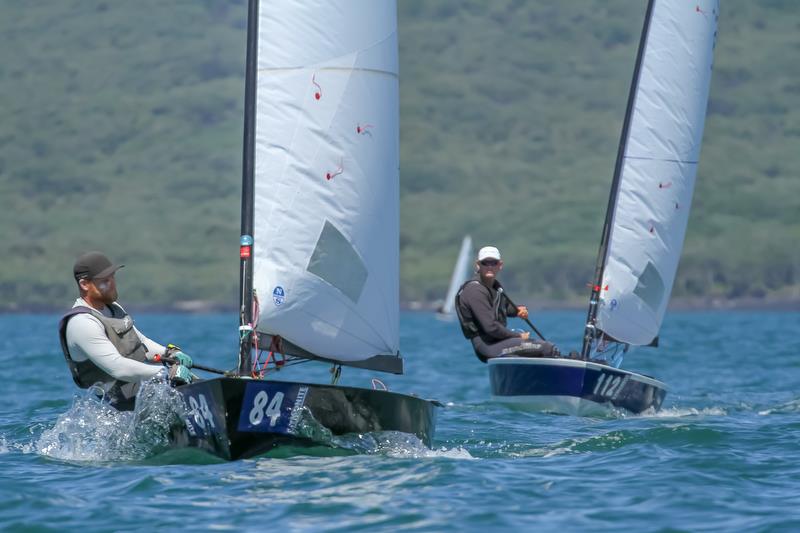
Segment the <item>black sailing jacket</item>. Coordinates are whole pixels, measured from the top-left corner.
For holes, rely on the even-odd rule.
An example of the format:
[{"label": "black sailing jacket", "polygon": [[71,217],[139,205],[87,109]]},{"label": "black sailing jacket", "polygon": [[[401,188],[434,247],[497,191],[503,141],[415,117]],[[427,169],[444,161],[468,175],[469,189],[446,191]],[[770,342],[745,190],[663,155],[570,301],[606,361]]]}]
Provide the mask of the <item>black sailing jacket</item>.
[{"label": "black sailing jacket", "polygon": [[468,340],[478,336],[488,345],[505,339],[519,336],[519,334],[512,331],[506,327],[508,317],[517,316],[517,309],[509,303],[507,299],[502,297],[502,293],[497,290],[503,287],[496,279],[491,289],[482,284],[479,280],[475,279],[466,282],[457,292],[455,306],[464,335]]}]

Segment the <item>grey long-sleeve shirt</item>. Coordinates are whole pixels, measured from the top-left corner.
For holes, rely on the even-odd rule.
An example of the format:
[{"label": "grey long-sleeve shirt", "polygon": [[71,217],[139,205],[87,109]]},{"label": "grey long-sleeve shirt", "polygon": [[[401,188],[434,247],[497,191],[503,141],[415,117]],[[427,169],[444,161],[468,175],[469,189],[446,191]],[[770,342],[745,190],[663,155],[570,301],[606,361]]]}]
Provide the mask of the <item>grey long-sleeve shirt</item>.
[{"label": "grey long-sleeve shirt", "polygon": [[[103,324],[91,314],[85,313],[72,317],[67,324],[66,335],[67,344],[70,356],[74,361],[90,360],[104,371],[116,379],[127,382],[134,382],[146,380],[158,374],[163,365],[142,363],[122,356],[107,336]],[[137,334],[147,349],[147,358],[151,359],[157,354],[165,353],[165,347],[145,336],[134,327]],[[78,298],[73,307],[80,306],[91,307],[84,299]]]}]

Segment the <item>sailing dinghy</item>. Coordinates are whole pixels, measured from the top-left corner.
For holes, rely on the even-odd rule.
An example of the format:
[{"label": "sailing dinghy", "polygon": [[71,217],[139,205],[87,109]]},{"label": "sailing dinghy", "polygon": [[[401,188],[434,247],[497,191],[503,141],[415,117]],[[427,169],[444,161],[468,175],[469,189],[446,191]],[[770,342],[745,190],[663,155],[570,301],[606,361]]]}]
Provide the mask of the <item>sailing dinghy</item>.
[{"label": "sailing dinghy", "polygon": [[719,10],[719,0],[649,0],[646,12],[602,235],[580,357],[570,358],[499,358],[488,361],[493,396],[501,401],[520,403],[537,410],[569,414],[599,414],[615,409],[636,413],[661,407],[668,387],[656,379],[618,368],[625,352],[635,346],[658,346],[658,335],[670,295],[682,249],[696,177],[710,85]]},{"label": "sailing dinghy", "polygon": [[461,246],[454,268],[451,278],[447,294],[443,303],[436,316],[439,320],[450,321],[455,319],[454,307],[456,294],[459,289],[469,278],[471,274],[472,246],[471,236],[468,235],[463,238]]},{"label": "sailing dinghy", "polygon": [[[240,272],[240,340],[238,370],[234,374],[177,387],[192,414],[171,434],[175,445],[197,447],[228,460],[257,455],[283,444],[301,446],[318,444],[298,430],[302,419],[309,417],[335,435],[387,431],[412,434],[429,447],[434,434],[436,402],[385,390],[340,386],[335,383],[343,365],[402,375],[404,362],[399,353],[399,100],[396,4],[392,0],[249,1],[248,14]],[[330,385],[263,379],[280,367],[311,360],[331,364],[335,382]]]}]

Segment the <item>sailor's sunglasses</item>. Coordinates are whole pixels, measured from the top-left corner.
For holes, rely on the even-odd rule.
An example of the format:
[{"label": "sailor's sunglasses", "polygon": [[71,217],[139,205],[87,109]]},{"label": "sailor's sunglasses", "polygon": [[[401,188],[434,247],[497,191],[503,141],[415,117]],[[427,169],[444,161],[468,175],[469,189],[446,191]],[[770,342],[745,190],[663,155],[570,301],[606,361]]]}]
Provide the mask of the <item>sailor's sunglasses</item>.
[{"label": "sailor's sunglasses", "polygon": [[494,267],[498,265],[500,261],[492,259],[489,259],[480,261],[480,265],[487,267]]},{"label": "sailor's sunglasses", "polygon": [[115,272],[110,275],[102,278],[86,279],[88,281],[92,283],[101,290],[107,290],[111,283],[115,283]]}]

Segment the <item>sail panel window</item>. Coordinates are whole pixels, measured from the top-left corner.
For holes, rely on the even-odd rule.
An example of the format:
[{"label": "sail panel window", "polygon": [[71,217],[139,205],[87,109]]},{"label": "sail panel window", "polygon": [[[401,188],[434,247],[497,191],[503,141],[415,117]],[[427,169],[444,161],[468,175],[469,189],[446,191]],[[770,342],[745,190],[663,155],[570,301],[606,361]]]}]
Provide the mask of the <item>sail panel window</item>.
[{"label": "sail panel window", "polygon": [[326,221],[311,257],[306,270],[329,283],[338,289],[355,303],[359,298],[367,278],[368,272],[366,267],[360,257],[346,237],[330,222]]},{"label": "sail panel window", "polygon": [[636,287],[633,292],[646,303],[652,310],[657,312],[664,296],[665,288],[663,280],[652,262],[648,262],[646,267],[640,276]]}]

